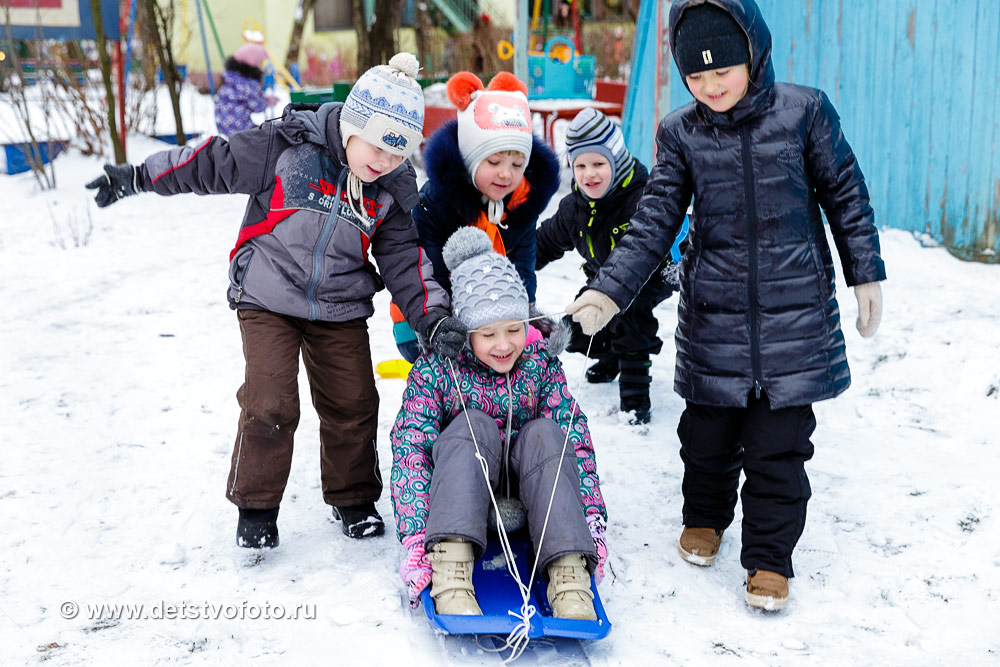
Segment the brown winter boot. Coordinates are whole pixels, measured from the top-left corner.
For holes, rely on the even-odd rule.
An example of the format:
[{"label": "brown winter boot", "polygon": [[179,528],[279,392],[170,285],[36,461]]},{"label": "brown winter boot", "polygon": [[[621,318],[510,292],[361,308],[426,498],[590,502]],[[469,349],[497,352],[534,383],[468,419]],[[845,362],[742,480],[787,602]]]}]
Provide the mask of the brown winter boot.
[{"label": "brown winter boot", "polygon": [[590,587],[591,580],[585,557],[581,554],[567,554],[552,561],[548,567],[549,580],[547,595],[554,617],[588,620],[598,620],[593,601],[594,597]]},{"label": "brown winter boot", "polygon": [[436,613],[455,615],[483,615],[477,601],[472,581],[474,558],[472,544],[460,538],[447,538],[434,545],[427,557],[432,566],[431,595],[434,600]]},{"label": "brown winter boot", "polygon": [[746,600],[749,605],[769,611],[777,611],[786,607],[788,600],[788,579],[783,575],[770,571],[755,569],[747,572]]},{"label": "brown winter boot", "polygon": [[678,550],[683,559],[698,566],[709,566],[713,564],[717,556],[724,531],[711,528],[694,528],[685,526],[679,539]]}]

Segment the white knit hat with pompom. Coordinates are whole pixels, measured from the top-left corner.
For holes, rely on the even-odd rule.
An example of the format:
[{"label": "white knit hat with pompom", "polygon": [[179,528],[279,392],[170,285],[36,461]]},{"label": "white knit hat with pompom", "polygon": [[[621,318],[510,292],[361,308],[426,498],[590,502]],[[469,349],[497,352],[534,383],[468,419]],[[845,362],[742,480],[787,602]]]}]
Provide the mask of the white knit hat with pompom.
[{"label": "white knit hat with pompom", "polygon": [[526,290],[513,264],[505,257],[494,251],[488,235],[481,229],[474,227],[462,227],[450,236],[442,251],[445,263],[451,272],[453,314],[471,330],[496,322],[511,320],[526,320],[529,316],[529,304]]},{"label": "white knit hat with pompom", "polygon": [[369,143],[391,153],[408,157],[418,148],[422,138],[424,118],[424,104],[423,91],[415,79],[419,69],[419,62],[413,54],[402,52],[391,57],[388,65],[381,65],[371,68],[358,79],[344,103],[340,118],[340,129],[345,149],[351,136],[358,136]]}]

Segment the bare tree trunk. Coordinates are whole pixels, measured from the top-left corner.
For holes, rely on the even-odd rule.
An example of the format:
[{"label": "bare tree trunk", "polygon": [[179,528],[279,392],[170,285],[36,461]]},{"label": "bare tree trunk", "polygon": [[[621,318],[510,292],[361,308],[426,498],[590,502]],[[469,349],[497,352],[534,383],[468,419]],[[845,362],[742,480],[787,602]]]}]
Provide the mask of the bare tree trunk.
[{"label": "bare tree trunk", "polygon": [[289,46],[284,65],[286,69],[291,68],[292,63],[298,62],[303,28],[308,16],[313,9],[316,0],[299,0],[298,7],[295,16]]},{"label": "bare tree trunk", "polygon": [[116,101],[111,78],[111,62],[106,49],[106,41],[103,29],[103,21],[100,0],[90,0],[94,26],[99,62],[107,98],[108,127],[114,149],[116,163],[125,163],[125,155],[121,140],[117,130],[117,123],[115,115],[116,107]]},{"label": "bare tree trunk", "polygon": [[[176,136],[178,146],[184,146],[186,141],[179,101],[180,89],[180,82],[177,76],[170,39],[172,31],[170,27],[172,20],[174,6],[172,0],[169,4],[169,15],[165,16],[162,9],[156,0],[146,0],[147,30],[148,35],[153,44],[163,77],[165,83],[167,87],[175,120]],[[100,0],[90,0],[95,3]]]},{"label": "bare tree trunk", "polygon": [[[14,113],[17,128],[23,131],[26,140],[20,144],[37,183],[42,190],[52,189],[56,186],[55,179],[54,160],[50,158],[47,172],[42,150],[52,150],[52,142],[45,149],[36,138],[31,114],[32,110],[25,87],[25,76],[18,48],[14,46],[7,55],[11,61],[7,66],[3,82],[6,86],[1,92],[8,94]],[[9,6],[4,3],[7,44],[16,45],[13,39],[9,11]],[[40,92],[43,110],[48,106],[46,92]],[[39,91],[45,91],[44,83],[39,82],[38,87]],[[44,114],[47,121],[50,114]],[[41,74],[36,68],[36,73]]]},{"label": "bare tree trunk", "polygon": [[430,47],[430,32],[431,26],[429,17],[427,13],[427,6],[425,0],[418,0],[415,4],[415,24],[414,28],[419,58],[421,65],[429,76],[433,76],[433,69],[436,64],[431,62]]},{"label": "bare tree trunk", "polygon": [[375,3],[374,19],[370,27],[366,25],[363,0],[353,0],[353,20],[357,34],[358,48],[358,70],[359,74],[374,66],[386,63],[396,52],[396,30],[400,17],[400,3],[388,0]]},{"label": "bare tree trunk", "polygon": [[352,0],[352,15],[357,37],[357,72],[359,76],[370,68],[371,56],[370,40],[367,22],[365,21],[364,0]]},{"label": "bare tree trunk", "polygon": [[375,19],[370,34],[371,42],[370,63],[367,67],[372,67],[376,65],[387,63],[397,51],[396,30],[400,21],[400,2],[388,1],[376,2]]}]

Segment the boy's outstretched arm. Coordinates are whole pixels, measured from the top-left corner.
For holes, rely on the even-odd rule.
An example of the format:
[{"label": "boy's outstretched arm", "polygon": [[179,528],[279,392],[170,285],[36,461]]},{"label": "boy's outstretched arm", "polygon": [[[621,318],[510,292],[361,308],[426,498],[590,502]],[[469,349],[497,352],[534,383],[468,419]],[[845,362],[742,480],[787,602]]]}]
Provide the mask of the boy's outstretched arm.
[{"label": "boy's outstretched arm", "polygon": [[820,92],[810,125],[807,164],[820,203],[827,217],[841,261],[847,286],[854,287],[859,310],[856,326],[863,337],[873,336],[879,326],[882,310],[882,291],[878,283],[886,278],[874,215],[864,177],[852,149],[842,131],[839,116],[825,93]]},{"label": "boy's outstretched arm", "polygon": [[270,159],[272,145],[275,140],[273,124],[266,124],[264,128],[234,133],[228,140],[214,136],[195,146],[186,146],[156,153],[148,157],[144,163],[149,179],[148,189],[162,195],[170,195],[190,192],[201,195],[216,194],[255,194],[263,192],[274,184],[274,165]]},{"label": "boy's outstretched arm", "polygon": [[412,216],[418,235],[420,245],[431,262],[433,269],[433,275],[437,283],[450,293],[450,273],[445,265],[442,252],[444,243],[452,232],[454,223],[451,218],[446,221],[434,213],[437,209],[432,195],[425,186],[416,205],[412,209]]},{"label": "boy's outstretched arm", "polygon": [[409,202],[398,203],[394,202],[371,238],[371,251],[379,267],[379,271],[395,302],[414,331],[422,335],[438,351],[450,357],[455,355],[447,353],[457,346],[455,353],[464,346],[466,331],[456,332],[453,325],[461,323],[450,317],[450,300],[447,293],[435,280],[431,262],[424,250],[419,244],[416,231],[410,216]]},{"label": "boy's outstretched arm", "polygon": [[105,207],[127,196],[150,191],[164,196],[191,192],[199,195],[240,193],[245,194],[263,193],[274,181],[273,165],[269,159],[274,128],[268,128],[237,133],[228,140],[220,137],[212,137],[195,146],[185,146],[152,154],[141,165],[105,165],[103,175],[87,184],[87,188],[97,190],[95,200],[99,207]]}]

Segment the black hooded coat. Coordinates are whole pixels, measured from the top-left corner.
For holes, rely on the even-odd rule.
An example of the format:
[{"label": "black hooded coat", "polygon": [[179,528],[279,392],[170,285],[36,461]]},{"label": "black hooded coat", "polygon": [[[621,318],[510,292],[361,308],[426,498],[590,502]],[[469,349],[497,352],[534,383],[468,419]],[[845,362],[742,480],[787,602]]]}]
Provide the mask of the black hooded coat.
[{"label": "black hooded coat", "polygon": [[[473,184],[464,164],[459,147],[456,121],[450,121],[437,130],[428,140],[423,152],[428,180],[419,191],[420,202],[411,212],[422,245],[434,267],[434,279],[450,293],[450,274],[443,260],[442,250],[449,237],[460,227],[474,224],[485,207],[481,194]],[[508,257],[521,277],[531,302],[535,302],[536,227],[538,218],[559,186],[559,165],[556,157],[544,142],[533,136],[532,152],[523,174],[531,187],[526,200],[511,210],[509,194],[504,203],[507,215],[499,229]]]},{"label": "black hooded coat", "polygon": [[751,53],[749,92],[730,110],[720,114],[695,101],[664,117],[656,133],[657,159],[629,229],[590,285],[625,309],[668,252],[693,198],[694,220],[682,264],[676,347],[675,391],[694,404],[745,408],[750,391],[766,391],[772,410],[836,397],[851,384],[835,288],[835,271],[821,211],[826,214],[848,287],[886,279],[865,178],[841,129],[836,110],[822,91],[797,85],[774,83],[770,33],[753,0],[678,0],[672,4],[669,21],[671,44],[681,15],[689,7],[708,1],[728,11],[747,34]]}]

